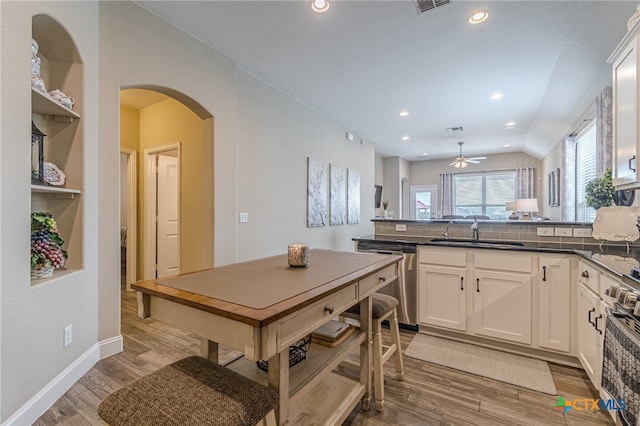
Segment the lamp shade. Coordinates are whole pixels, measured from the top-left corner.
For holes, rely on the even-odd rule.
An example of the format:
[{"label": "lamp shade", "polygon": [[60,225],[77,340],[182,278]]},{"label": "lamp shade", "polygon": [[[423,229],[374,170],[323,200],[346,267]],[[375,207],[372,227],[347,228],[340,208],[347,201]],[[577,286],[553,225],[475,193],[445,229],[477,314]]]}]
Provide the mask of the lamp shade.
[{"label": "lamp shade", "polygon": [[539,212],[538,201],[536,198],[530,198],[528,199],[517,199],[515,203],[515,211],[522,212]]},{"label": "lamp shade", "polygon": [[507,202],[505,208],[506,211],[515,211],[515,201],[511,202]]}]

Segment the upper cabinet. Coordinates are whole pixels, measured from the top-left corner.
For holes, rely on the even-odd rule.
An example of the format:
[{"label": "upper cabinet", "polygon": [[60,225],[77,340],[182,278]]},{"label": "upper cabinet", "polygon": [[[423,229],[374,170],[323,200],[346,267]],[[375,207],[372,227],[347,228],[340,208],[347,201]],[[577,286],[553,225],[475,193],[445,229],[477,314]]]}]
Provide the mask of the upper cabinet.
[{"label": "upper cabinet", "polygon": [[621,42],[608,60],[612,64],[613,78],[613,134],[614,146],[613,184],[618,189],[640,188],[640,171],[637,157],[640,152],[640,138],[638,108],[640,97],[638,80],[640,37],[640,23],[636,23]]},{"label": "upper cabinet", "polygon": [[[63,26],[50,16],[42,14],[32,17],[32,37],[35,41],[32,48],[31,93],[24,93],[31,98],[31,117],[25,117],[25,126],[34,126],[43,136],[41,145],[37,143],[38,137],[32,137],[32,149],[31,174],[25,169],[24,179],[31,177],[31,211],[45,211],[51,213],[56,220],[60,233],[65,240],[64,248],[69,253],[64,269],[54,271],[54,278],[83,268],[83,203],[82,190],[84,182],[84,130],[81,117],[84,103],[83,88],[84,68],[77,48],[71,36]],[[44,166],[38,172],[39,163]]]}]

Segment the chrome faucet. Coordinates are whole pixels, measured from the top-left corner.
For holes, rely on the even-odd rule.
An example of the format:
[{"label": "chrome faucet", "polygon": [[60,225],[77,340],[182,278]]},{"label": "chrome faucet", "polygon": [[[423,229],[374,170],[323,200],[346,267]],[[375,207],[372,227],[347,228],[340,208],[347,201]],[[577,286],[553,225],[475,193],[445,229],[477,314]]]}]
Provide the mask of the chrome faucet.
[{"label": "chrome faucet", "polygon": [[451,220],[447,223],[445,232],[440,233],[442,234],[442,235],[445,239],[449,239],[449,225],[452,224],[453,224],[453,220]]},{"label": "chrome faucet", "polygon": [[473,240],[479,240],[479,225],[477,221],[477,219],[474,215],[474,221],[472,224],[470,229],[473,231]]}]

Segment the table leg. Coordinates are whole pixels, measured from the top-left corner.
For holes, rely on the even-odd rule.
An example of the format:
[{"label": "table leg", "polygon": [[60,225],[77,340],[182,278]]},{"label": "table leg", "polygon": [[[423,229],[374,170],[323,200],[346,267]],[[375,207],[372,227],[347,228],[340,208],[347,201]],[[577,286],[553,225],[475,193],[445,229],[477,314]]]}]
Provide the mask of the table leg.
[{"label": "table leg", "polygon": [[289,404],[289,357],[288,348],[283,352],[278,353],[268,360],[268,378],[269,386],[278,392],[279,396],[279,403],[276,409],[277,425],[284,425],[288,422]]},{"label": "table leg", "polygon": [[365,387],[365,393],[361,401],[361,406],[363,410],[369,410],[372,398],[372,333],[371,314],[372,306],[371,297],[368,297],[360,302],[360,329],[366,332],[366,337],[360,347],[360,381]]},{"label": "table leg", "polygon": [[201,337],[201,356],[215,363],[219,363],[218,352],[218,343],[210,340],[204,337]]}]

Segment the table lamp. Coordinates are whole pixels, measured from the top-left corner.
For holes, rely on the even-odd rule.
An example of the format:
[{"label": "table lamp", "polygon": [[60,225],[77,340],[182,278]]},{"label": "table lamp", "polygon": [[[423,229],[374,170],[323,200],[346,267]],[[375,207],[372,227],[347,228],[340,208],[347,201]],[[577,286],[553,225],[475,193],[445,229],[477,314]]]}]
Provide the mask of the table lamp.
[{"label": "table lamp", "polygon": [[517,199],[515,202],[515,211],[523,213],[521,219],[526,220],[531,220],[530,213],[534,212],[538,212],[538,202],[537,198],[529,198],[527,199]]},{"label": "table lamp", "polygon": [[505,208],[505,209],[508,213],[509,210],[511,213],[509,217],[507,218],[510,220],[518,220],[519,218],[518,214],[515,211],[515,201],[511,202],[507,202]]}]

